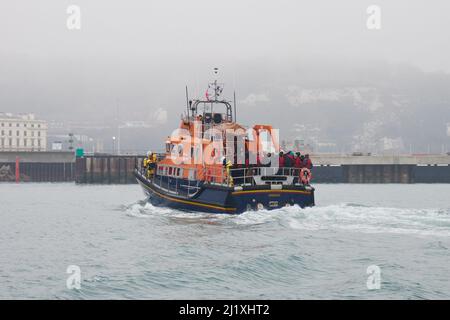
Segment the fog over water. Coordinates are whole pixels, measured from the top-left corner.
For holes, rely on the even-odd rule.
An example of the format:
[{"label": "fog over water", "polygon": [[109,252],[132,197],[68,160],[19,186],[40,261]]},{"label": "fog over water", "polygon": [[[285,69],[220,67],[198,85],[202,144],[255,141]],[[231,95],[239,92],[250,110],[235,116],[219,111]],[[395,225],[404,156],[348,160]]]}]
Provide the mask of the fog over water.
[{"label": "fog over water", "polygon": [[[184,85],[188,85],[192,96],[203,96],[206,85],[213,77],[211,69],[219,66],[219,80],[226,82],[225,93],[229,99],[236,88],[238,99],[239,121],[250,123],[270,123],[285,130],[284,137],[294,137],[305,140],[318,148],[329,143],[336,145],[327,151],[384,150],[423,152],[441,152],[450,149],[447,124],[450,120],[449,96],[450,74],[450,22],[446,15],[450,6],[447,1],[376,1],[381,10],[381,30],[369,30],[366,25],[369,16],[366,11],[373,2],[356,0],[336,1],[205,1],[105,1],[27,1],[4,2],[0,11],[0,111],[36,113],[41,118],[79,124],[97,128],[101,125],[113,126],[126,121],[144,121],[152,127],[148,131],[124,133],[122,145],[142,149],[147,147],[136,140],[145,132],[155,138],[146,145],[158,147],[162,138],[176,126],[185,104]],[[81,8],[81,30],[67,30],[67,7],[74,4]],[[76,128],[77,133],[103,137],[112,133]]]}]

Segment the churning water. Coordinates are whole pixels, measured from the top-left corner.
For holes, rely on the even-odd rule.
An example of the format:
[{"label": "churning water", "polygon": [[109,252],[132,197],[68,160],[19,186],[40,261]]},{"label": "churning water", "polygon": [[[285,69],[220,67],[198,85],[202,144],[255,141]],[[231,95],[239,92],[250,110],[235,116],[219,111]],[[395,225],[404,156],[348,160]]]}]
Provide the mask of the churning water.
[{"label": "churning water", "polygon": [[[179,212],[165,208],[156,208],[146,203],[138,186],[79,186],[71,184],[0,184],[0,298],[101,299],[117,298],[144,299],[248,299],[383,299],[394,298],[407,299],[450,299],[450,185],[316,185],[316,207],[305,209],[294,207],[273,211],[248,212],[238,216]],[[80,289],[67,289],[68,265],[79,266],[81,273]],[[380,271],[380,289],[368,290],[367,267],[377,265]]]}]

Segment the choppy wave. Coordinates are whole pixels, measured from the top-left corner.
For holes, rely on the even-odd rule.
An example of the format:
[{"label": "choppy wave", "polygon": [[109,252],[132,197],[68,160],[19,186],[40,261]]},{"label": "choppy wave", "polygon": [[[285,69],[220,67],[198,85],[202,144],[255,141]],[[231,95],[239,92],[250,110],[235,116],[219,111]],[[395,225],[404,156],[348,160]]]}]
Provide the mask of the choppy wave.
[{"label": "choppy wave", "polygon": [[372,233],[387,233],[410,234],[440,236],[450,236],[450,209],[414,209],[400,208],[378,207],[368,207],[359,205],[347,204],[341,204],[322,207],[308,208],[299,216],[292,216],[288,218],[290,227],[297,229],[319,230],[324,229],[336,229]]},{"label": "choppy wave", "polygon": [[[439,290],[441,281],[434,280],[446,275],[438,270],[428,283],[410,272],[419,270],[421,275],[429,276],[427,267],[430,258],[434,268],[444,268],[442,262],[448,254],[448,242],[441,238],[450,236],[450,209],[420,209],[366,206],[356,203],[345,203],[302,209],[298,207],[288,207],[277,210],[265,210],[246,212],[240,215],[213,214],[177,211],[167,208],[155,207],[145,202],[136,202],[120,209],[129,219],[146,219],[152,238],[158,239],[158,230],[163,229],[168,238],[152,249],[157,259],[138,258],[131,273],[119,271],[104,275],[88,277],[79,291],[59,293],[56,298],[81,299],[87,298],[140,297],[166,299],[193,297],[198,298],[218,297],[223,298],[249,297],[260,298],[382,298],[448,298],[448,291]],[[355,233],[383,234],[370,239],[390,239],[398,235],[411,235],[428,238],[417,240],[423,247],[411,246],[416,250],[410,253],[407,249],[401,259],[391,258],[402,254],[382,245],[381,251],[372,252],[377,247],[359,248],[360,235]],[[383,290],[378,293],[367,291],[365,285],[366,267],[374,263],[383,267]],[[328,242],[341,237],[336,231],[348,232],[348,250],[336,255],[329,252]],[[410,259],[410,255],[423,254],[422,250],[426,251],[427,256],[422,265]],[[204,228],[205,223],[220,226],[213,229]],[[278,234],[280,238],[273,242],[266,239]],[[399,244],[405,248],[412,248],[405,244],[410,238]],[[288,241],[285,231],[293,231]],[[192,224],[185,228],[181,224]],[[249,231],[241,234],[241,230]],[[341,259],[347,261],[343,265]]]},{"label": "choppy wave", "polygon": [[[23,189],[11,190],[5,185],[8,200],[0,201],[2,220],[0,227],[0,298],[43,299],[339,299],[449,299],[450,283],[448,279],[448,262],[450,258],[450,208],[448,200],[449,185],[374,185],[370,186],[334,185],[322,186],[323,192],[318,198],[319,206],[305,209],[290,207],[272,211],[247,212],[241,215],[190,213],[152,206],[145,201],[134,202],[142,194],[138,186],[95,186],[87,187],[44,185],[28,186],[31,197],[23,197]],[[81,289],[66,289],[67,265],[78,265],[81,270]],[[381,270],[381,290],[367,290],[367,269],[369,265],[378,265]],[[381,198],[372,194],[389,196]]]},{"label": "choppy wave", "polygon": [[354,232],[373,233],[384,233],[413,234],[425,236],[450,236],[450,208],[421,209],[382,207],[374,207],[353,203],[346,203],[302,209],[295,206],[272,210],[249,211],[239,215],[211,214],[179,211],[168,208],[157,207],[145,202],[139,202],[125,207],[124,211],[131,217],[144,218],[150,218],[155,216],[196,221],[208,221],[229,226],[249,226],[269,224],[277,224],[282,227],[301,230],[345,230]]},{"label": "choppy wave", "polygon": [[139,201],[141,202],[134,203],[130,205],[124,206],[120,208],[123,212],[124,210],[128,216],[140,218],[149,218],[156,215],[165,215],[173,213],[174,211],[169,208],[160,207],[156,207],[145,201]]}]

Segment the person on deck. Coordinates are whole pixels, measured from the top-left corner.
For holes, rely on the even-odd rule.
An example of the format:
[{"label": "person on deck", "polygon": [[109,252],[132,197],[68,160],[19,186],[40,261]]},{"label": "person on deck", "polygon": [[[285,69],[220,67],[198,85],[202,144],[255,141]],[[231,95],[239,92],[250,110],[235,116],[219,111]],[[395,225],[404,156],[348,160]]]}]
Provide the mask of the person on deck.
[{"label": "person on deck", "polygon": [[297,177],[300,173],[300,171],[303,166],[302,157],[301,159],[301,154],[300,152],[296,152],[295,160],[294,165],[295,169],[295,173],[294,173]]},{"label": "person on deck", "polygon": [[145,172],[148,178],[152,178],[153,177],[156,166],[157,158],[156,154],[150,151],[147,153],[147,157],[143,160],[143,166],[145,170]]},{"label": "person on deck", "polygon": [[300,156],[301,164],[301,168],[304,168],[306,165],[305,156],[303,155]]},{"label": "person on deck", "polygon": [[280,151],[279,156],[279,167],[283,167],[285,166],[285,162],[284,153],[283,151]]},{"label": "person on deck", "polygon": [[295,168],[301,169],[302,167],[302,163],[301,154],[300,152],[296,152],[295,163]]},{"label": "person on deck", "polygon": [[149,158],[151,153],[149,152],[148,152],[146,157],[143,160],[142,164],[142,168],[146,169],[145,170],[146,173],[148,169]]},{"label": "person on deck", "polygon": [[222,163],[224,167],[226,175],[224,176],[226,177],[225,181],[227,182],[228,186],[233,186],[234,184],[234,183],[231,171],[232,166],[232,162],[224,157],[222,157]]},{"label": "person on deck", "polygon": [[312,169],[313,165],[311,160],[308,153],[307,155],[306,153],[305,158],[305,167],[309,169],[310,170]]},{"label": "person on deck", "polygon": [[148,172],[148,177],[151,178],[152,178],[156,170],[157,157],[156,153],[154,153],[152,152],[149,158],[148,167],[149,167]]},{"label": "person on deck", "polygon": [[279,169],[277,173],[278,175],[282,175],[283,173],[284,168],[283,170],[284,166],[285,168],[285,158],[284,151],[280,151],[279,154],[279,159],[278,166],[279,164]]},{"label": "person on deck", "polygon": [[286,155],[285,162],[285,166],[290,168],[293,167],[294,167],[295,162],[294,153],[291,151],[289,151]]}]

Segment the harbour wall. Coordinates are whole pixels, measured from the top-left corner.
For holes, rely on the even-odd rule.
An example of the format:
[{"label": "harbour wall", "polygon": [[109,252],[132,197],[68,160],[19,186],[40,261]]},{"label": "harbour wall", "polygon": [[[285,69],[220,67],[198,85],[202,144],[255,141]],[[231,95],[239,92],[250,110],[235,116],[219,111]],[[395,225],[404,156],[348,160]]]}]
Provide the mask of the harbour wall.
[{"label": "harbour wall", "polygon": [[323,154],[310,156],[314,164],[313,173],[315,182],[328,183],[450,183],[450,155],[385,155],[379,156],[365,155],[361,156],[349,155],[343,155]]},{"label": "harbour wall", "polygon": [[313,182],[320,183],[450,183],[450,165],[432,165],[421,166],[417,165],[367,165],[360,164],[356,165],[322,166],[315,166],[313,169]]},{"label": "harbour wall", "polygon": [[89,156],[81,157],[76,159],[76,172],[75,179],[76,183],[103,184],[124,184],[137,183],[137,182],[133,174],[134,169],[142,162],[145,156],[141,155],[97,155],[93,156]]},{"label": "harbour wall", "polygon": [[[318,183],[450,183],[450,155],[416,155],[394,156],[363,156],[322,154],[310,156],[314,164],[313,173],[313,182]],[[82,158],[77,158],[76,183],[136,183],[133,174],[134,167],[141,163],[144,157],[143,155],[123,156],[116,156],[105,155],[101,156],[89,156]]]},{"label": "harbour wall", "polygon": [[73,152],[0,152],[0,182],[12,182],[16,181],[21,182],[69,182],[74,181],[75,173],[75,156]]},{"label": "harbour wall", "polygon": [[[134,167],[143,161],[144,155],[115,155],[103,154],[87,155],[76,158],[72,152],[0,152],[0,181],[15,181],[15,162],[19,157],[20,181],[27,182],[55,182],[70,181],[82,184],[125,184],[136,183],[133,174]],[[313,175],[313,183],[450,183],[450,155],[402,155],[384,156],[368,155],[362,156],[348,155],[319,154],[311,156],[314,166],[312,171]]]}]

